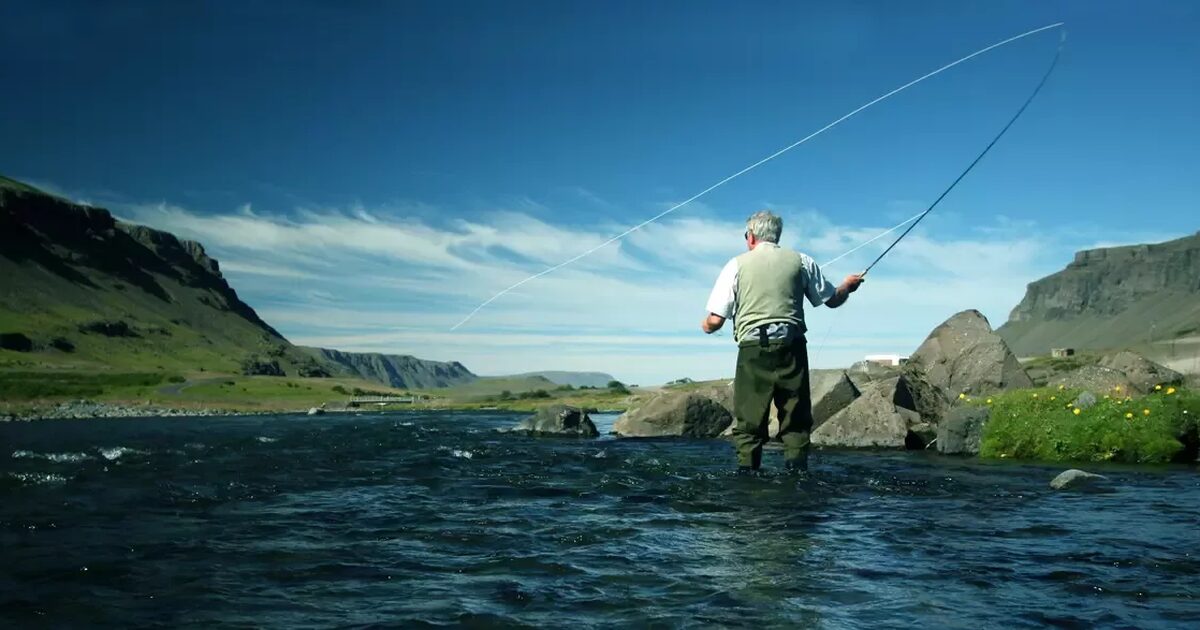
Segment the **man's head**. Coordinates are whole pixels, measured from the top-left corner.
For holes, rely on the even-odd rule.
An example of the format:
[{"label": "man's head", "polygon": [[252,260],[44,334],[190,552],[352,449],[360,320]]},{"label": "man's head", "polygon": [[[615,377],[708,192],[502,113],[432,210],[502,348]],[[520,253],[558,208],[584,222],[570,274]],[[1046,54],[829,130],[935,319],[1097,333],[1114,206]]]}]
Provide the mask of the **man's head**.
[{"label": "man's head", "polygon": [[745,238],[749,249],[753,249],[760,242],[778,243],[782,229],[782,221],[780,217],[766,210],[751,215],[747,220]]}]

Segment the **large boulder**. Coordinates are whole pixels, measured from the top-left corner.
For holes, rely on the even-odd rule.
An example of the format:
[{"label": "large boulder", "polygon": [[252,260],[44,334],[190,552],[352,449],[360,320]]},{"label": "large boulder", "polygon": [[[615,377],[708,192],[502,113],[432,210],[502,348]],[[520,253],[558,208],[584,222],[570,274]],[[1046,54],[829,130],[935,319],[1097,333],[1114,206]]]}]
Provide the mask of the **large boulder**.
[{"label": "large boulder", "polygon": [[1033,383],[1001,337],[995,333],[985,317],[976,310],[966,310],[955,315],[934,329],[910,358],[910,363],[921,367],[929,382],[943,391],[949,399],[965,391],[977,394],[1000,390],[1032,387]]},{"label": "large boulder", "polygon": [[1130,351],[1123,351],[1116,354],[1105,356],[1099,362],[1098,366],[1119,372],[1141,393],[1147,393],[1153,390],[1156,385],[1176,385],[1182,383],[1183,375],[1176,371],[1161,365]]},{"label": "large boulder", "polygon": [[936,437],[937,423],[945,409],[946,401],[942,394],[919,377],[919,373],[906,371],[900,376],[870,383],[854,401],[816,428],[812,435],[813,443],[820,446],[856,448],[897,448],[922,449]]},{"label": "large boulder", "polygon": [[897,407],[883,385],[871,385],[862,395],[812,432],[812,441],[816,446],[859,448],[906,448],[910,427],[922,424],[920,415],[915,411]]},{"label": "large boulder", "polygon": [[651,399],[644,404],[621,415],[614,424],[613,432],[622,437],[656,437],[673,436],[703,438],[717,437],[732,422],[732,415],[726,407],[709,396],[694,392],[666,392]]},{"label": "large boulder", "polygon": [[580,437],[591,438],[598,437],[599,433],[586,411],[578,408],[561,405],[553,405],[539,409],[533,416],[528,417],[516,426],[513,430],[535,436],[550,437]]},{"label": "large boulder", "polygon": [[975,455],[979,453],[984,428],[990,417],[991,407],[968,405],[956,408],[949,413],[938,426],[937,433],[937,448],[940,453],[955,455]]}]

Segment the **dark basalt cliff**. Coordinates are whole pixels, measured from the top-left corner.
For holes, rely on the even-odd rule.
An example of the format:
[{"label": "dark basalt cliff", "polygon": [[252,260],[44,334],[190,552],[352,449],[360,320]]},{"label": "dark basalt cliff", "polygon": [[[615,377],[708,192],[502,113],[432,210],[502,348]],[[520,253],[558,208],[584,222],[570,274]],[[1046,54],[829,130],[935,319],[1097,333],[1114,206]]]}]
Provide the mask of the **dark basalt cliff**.
[{"label": "dark basalt cliff", "polygon": [[320,348],[301,348],[328,365],[334,365],[344,373],[389,385],[398,388],[416,389],[446,387],[472,382],[478,378],[459,362],[440,362],[420,359],[407,355],[392,355],[376,353],[359,353]]},{"label": "dark basalt cliff", "polygon": [[1024,298],[998,332],[1019,355],[1046,355],[1052,347],[1073,347],[1081,349],[1110,349],[1177,338],[1200,332],[1200,238],[1198,234],[1166,242],[1080,251],[1065,269],[1029,284]]}]

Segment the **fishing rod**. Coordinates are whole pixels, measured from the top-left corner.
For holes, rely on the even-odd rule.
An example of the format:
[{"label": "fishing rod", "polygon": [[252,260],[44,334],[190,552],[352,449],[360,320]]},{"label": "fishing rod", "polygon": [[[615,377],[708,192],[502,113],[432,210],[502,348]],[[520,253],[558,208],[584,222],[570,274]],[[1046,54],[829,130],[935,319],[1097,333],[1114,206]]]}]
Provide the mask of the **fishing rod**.
[{"label": "fishing rod", "polygon": [[575,256],[527,277],[499,291],[478,305],[450,329],[456,330],[466,324],[483,309],[501,297],[526,284],[574,263],[688,205],[708,193],[804,144],[872,106],[952,68],[990,51],[1041,32],[1063,27],[1065,22],[1056,22],[1007,38],[940,67],[900,86],[860,106],[795,142],[720,180],[685,200]]},{"label": "fishing rod", "polygon": [[859,275],[864,276],[878,263],[934,209],[966,176],[998,142],[1013,125],[1033,101],[1046,83],[1056,67],[1060,58],[1066,39],[1066,31],[1063,30],[1058,48],[1047,70],[1030,95],[1007,123],[983,150],[936,199],[927,209],[923,212]]}]

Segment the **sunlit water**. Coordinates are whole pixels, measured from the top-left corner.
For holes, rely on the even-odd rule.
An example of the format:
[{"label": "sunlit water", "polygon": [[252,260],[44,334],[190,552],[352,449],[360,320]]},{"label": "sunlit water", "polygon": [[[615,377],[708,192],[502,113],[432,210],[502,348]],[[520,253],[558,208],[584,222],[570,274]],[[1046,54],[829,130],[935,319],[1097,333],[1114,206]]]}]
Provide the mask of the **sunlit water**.
[{"label": "sunlit water", "polygon": [[[1110,469],[1112,492],[1055,494],[1046,484],[1061,468],[1013,464],[987,464],[921,454],[819,453],[811,478],[732,476],[730,446],[720,441],[533,439],[495,431],[520,419],[513,414],[413,414],[64,421],[0,424],[0,626],[156,625],[383,626],[631,626],[1007,627],[1070,626],[1198,627],[1200,620],[1200,475],[1190,469]],[[779,452],[770,452],[766,465],[779,468]]]}]

